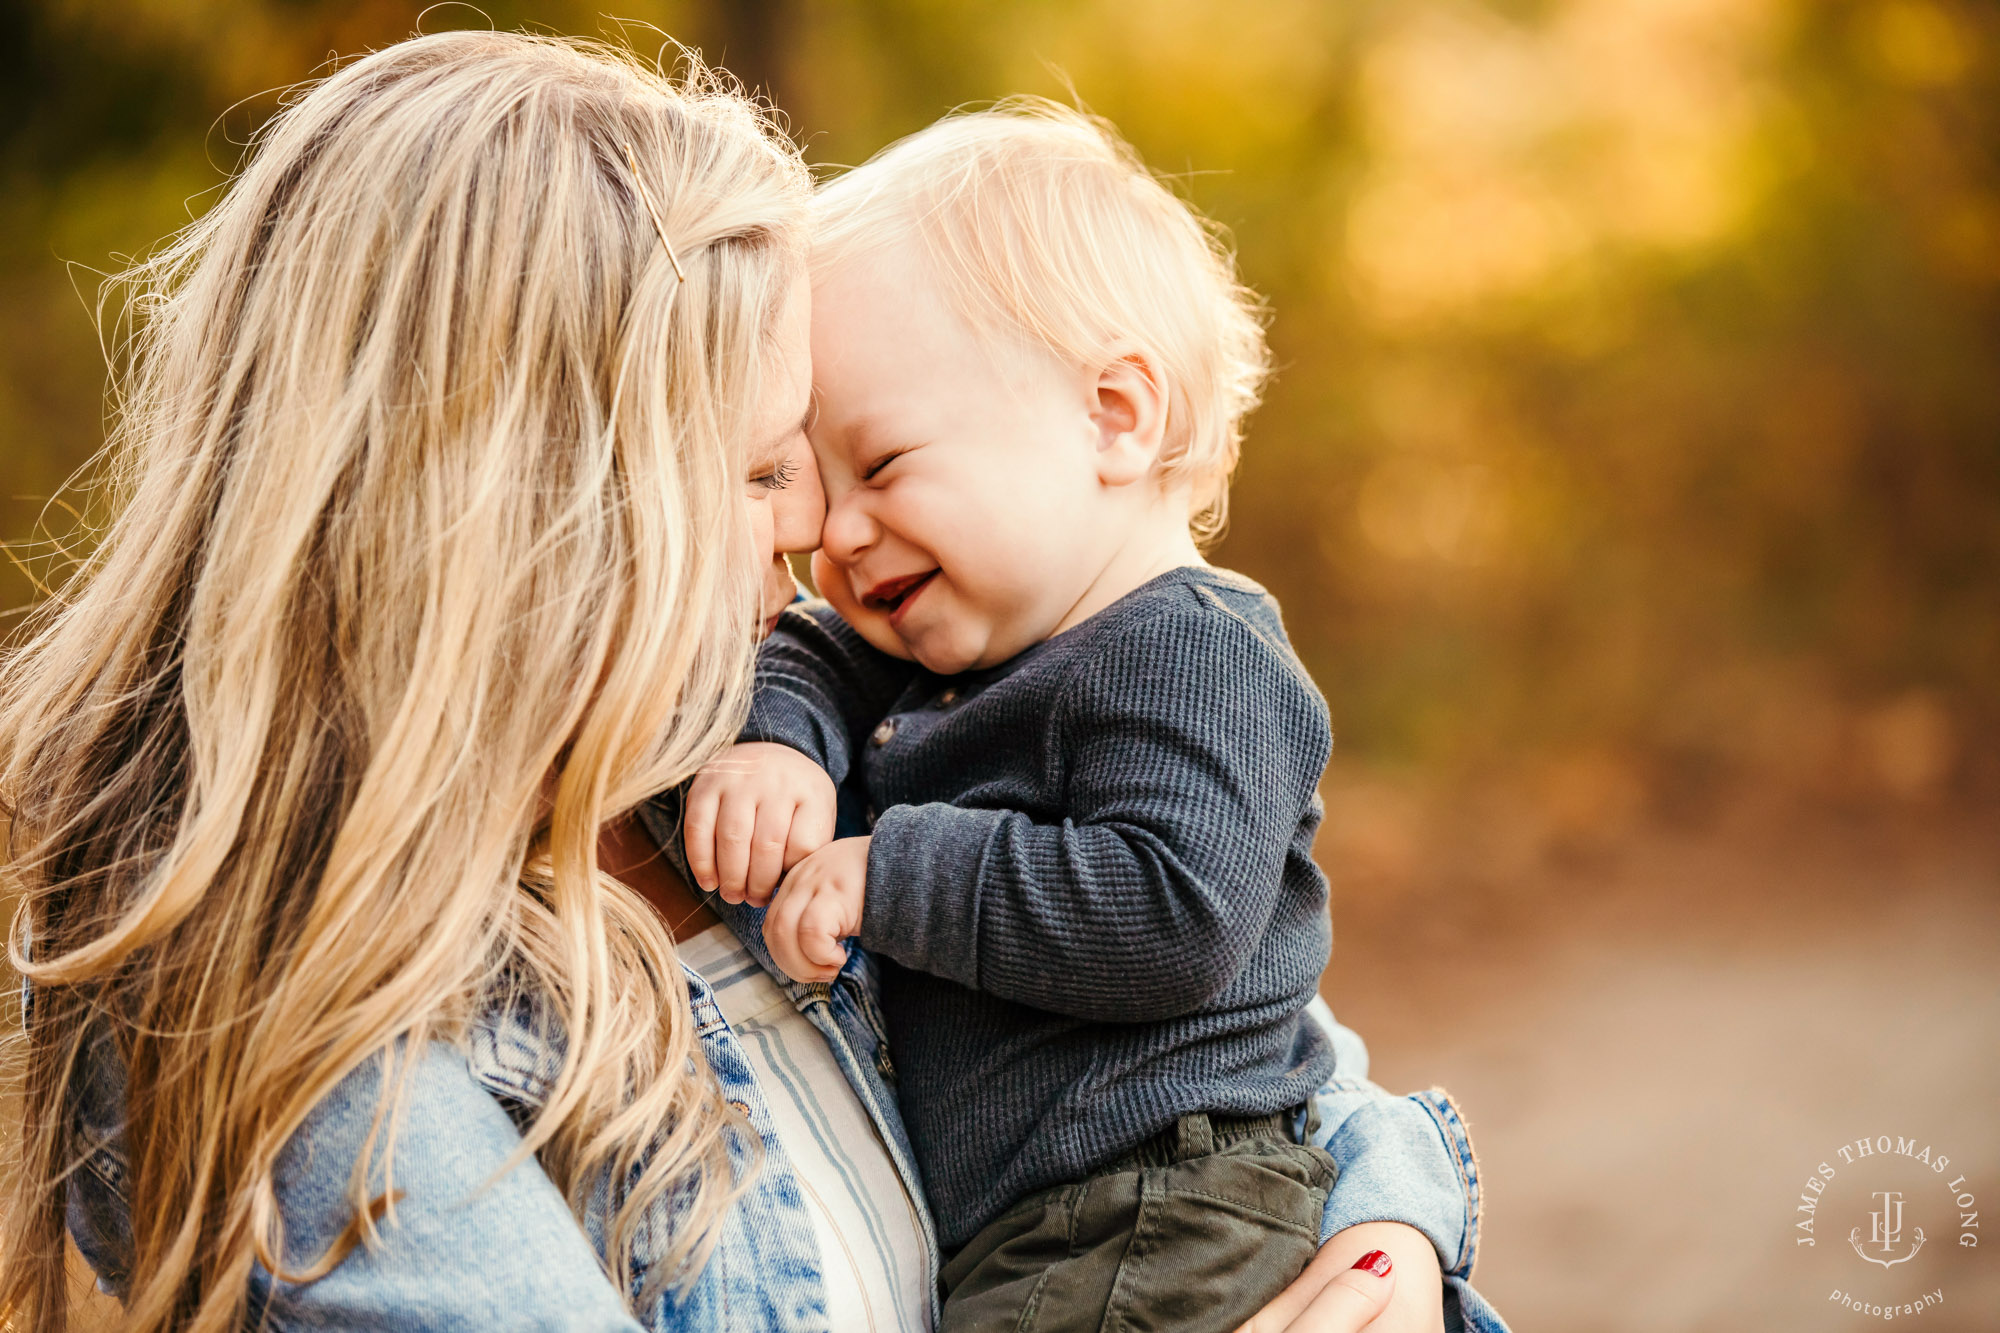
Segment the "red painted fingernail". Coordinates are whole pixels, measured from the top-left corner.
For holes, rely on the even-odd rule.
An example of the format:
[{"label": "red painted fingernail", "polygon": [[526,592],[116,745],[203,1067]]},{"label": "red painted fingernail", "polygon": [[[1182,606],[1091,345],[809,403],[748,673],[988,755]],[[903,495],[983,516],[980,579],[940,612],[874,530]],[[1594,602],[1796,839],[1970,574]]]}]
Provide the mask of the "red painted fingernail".
[{"label": "red painted fingernail", "polygon": [[1379,1277],[1386,1277],[1391,1271],[1393,1266],[1391,1258],[1383,1250],[1373,1250],[1364,1255],[1352,1266],[1356,1269],[1364,1269]]}]

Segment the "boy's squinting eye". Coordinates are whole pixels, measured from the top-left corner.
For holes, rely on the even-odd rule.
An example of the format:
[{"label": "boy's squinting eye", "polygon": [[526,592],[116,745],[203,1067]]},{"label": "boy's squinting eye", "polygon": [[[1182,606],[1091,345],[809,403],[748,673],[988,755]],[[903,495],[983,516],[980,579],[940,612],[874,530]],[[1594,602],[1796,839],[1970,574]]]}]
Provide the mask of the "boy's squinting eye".
[{"label": "boy's squinting eye", "polygon": [[908,450],[896,450],[884,454],[868,465],[862,472],[862,481],[872,480],[892,462]]}]

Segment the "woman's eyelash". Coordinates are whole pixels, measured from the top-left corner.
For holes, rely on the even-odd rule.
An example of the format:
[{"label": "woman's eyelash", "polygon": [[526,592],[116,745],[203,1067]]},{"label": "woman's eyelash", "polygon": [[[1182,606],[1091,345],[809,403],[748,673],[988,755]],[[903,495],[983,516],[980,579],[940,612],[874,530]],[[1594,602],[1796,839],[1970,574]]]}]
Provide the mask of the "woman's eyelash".
[{"label": "woman's eyelash", "polygon": [[759,484],[772,491],[782,490],[786,488],[796,479],[798,466],[794,461],[789,459],[777,465],[770,473],[756,479]]}]

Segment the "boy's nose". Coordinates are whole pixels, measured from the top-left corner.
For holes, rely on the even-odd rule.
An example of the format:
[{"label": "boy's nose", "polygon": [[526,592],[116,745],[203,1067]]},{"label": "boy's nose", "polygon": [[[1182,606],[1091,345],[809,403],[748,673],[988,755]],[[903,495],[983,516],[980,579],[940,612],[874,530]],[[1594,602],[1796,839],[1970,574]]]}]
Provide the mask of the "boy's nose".
[{"label": "boy's nose", "polygon": [[854,564],[879,538],[879,528],[862,504],[856,501],[854,491],[844,495],[830,498],[820,536],[821,551],[836,565]]}]

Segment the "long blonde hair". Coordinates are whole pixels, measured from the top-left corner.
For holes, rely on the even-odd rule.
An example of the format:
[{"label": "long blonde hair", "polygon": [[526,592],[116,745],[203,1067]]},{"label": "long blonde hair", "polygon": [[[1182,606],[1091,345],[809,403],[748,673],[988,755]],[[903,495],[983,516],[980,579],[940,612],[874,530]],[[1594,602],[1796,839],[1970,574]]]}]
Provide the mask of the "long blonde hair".
[{"label": "long blonde hair", "polygon": [[[747,692],[757,582],[741,503],[745,429],[783,299],[802,271],[809,182],[793,148],[751,102],[699,67],[675,79],[601,46],[488,32],[417,38],[354,62],[288,100],[223,199],[124,278],[131,332],[106,462],[118,508],[103,541],[44,607],[0,671],[0,812],[11,826],[7,873],[20,900],[11,960],[35,987],[21,1064],[25,1112],[0,1271],[0,1300],[19,1326],[64,1327],[63,1180],[79,1156],[71,1081],[88,1044],[108,1033],[127,1070],[132,1328],[233,1328],[242,1320],[253,1260],[282,1272],[273,1165],[314,1104],[365,1061],[384,1061],[382,1105],[350,1182],[353,1224],[301,1279],[328,1270],[394,1204],[365,1174],[373,1149],[394,1144],[397,1049],[463,1037],[473,1015],[521,986],[546,996],[565,1038],[562,1071],[524,1141],[579,1212],[607,1176],[616,1186],[608,1268],[629,1293],[624,1254],[645,1209],[669,1194],[679,1221],[666,1276],[693,1273],[732,1194],[731,1116],[696,1058],[687,991],[668,935],[640,898],[596,869],[599,825],[688,774],[734,735]],[[680,280],[625,163],[631,144],[685,278]]]}]

